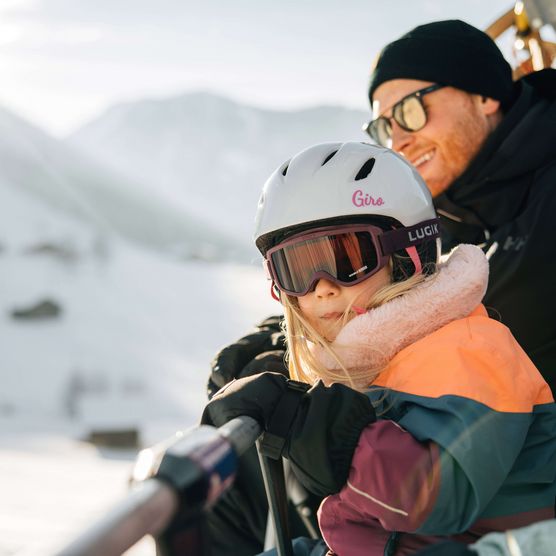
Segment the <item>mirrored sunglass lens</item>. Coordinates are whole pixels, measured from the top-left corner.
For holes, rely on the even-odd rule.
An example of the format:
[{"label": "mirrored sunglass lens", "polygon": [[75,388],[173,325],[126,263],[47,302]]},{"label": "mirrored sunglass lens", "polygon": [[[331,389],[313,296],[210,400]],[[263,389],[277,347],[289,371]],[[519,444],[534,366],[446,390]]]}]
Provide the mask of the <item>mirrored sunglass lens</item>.
[{"label": "mirrored sunglass lens", "polygon": [[377,137],[377,142],[382,146],[389,147],[392,134],[392,129],[389,121],[385,118],[381,118],[378,122]]},{"label": "mirrored sunglass lens", "polygon": [[410,131],[417,131],[423,128],[427,120],[426,112],[420,99],[414,96],[410,96],[397,106],[398,109],[395,116],[399,124],[406,129]]},{"label": "mirrored sunglass lens", "polygon": [[373,141],[377,142],[377,128],[376,130],[377,124],[377,120],[370,121],[367,127],[367,132]]},{"label": "mirrored sunglass lens", "polygon": [[333,278],[346,284],[353,282],[374,271],[378,265],[378,258],[372,235],[368,232],[352,232],[354,233],[336,234],[308,240],[287,246],[273,253],[271,258],[278,286],[285,291],[292,293],[302,293],[307,291],[312,284],[315,275],[319,272],[325,272]]},{"label": "mirrored sunglass lens", "polygon": [[388,146],[391,136],[391,127],[389,122],[386,118],[380,117],[371,122],[368,128],[368,132],[372,139],[378,144],[382,146]]}]

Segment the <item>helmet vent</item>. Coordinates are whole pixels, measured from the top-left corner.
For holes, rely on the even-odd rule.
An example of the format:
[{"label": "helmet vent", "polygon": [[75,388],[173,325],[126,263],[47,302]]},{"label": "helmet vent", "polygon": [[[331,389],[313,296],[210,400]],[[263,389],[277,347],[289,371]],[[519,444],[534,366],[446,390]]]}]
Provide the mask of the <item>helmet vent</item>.
[{"label": "helmet vent", "polygon": [[286,164],[281,173],[282,173],[283,176],[286,176],[289,166],[289,164]]},{"label": "helmet vent", "polygon": [[334,150],[336,151],[331,152],[324,160],[321,165],[322,166],[324,166],[328,161],[332,159],[332,158],[338,151],[339,150]]},{"label": "helmet vent", "polygon": [[355,181],[356,181],[367,178],[368,176],[371,172],[375,164],[375,158],[373,157],[366,161],[360,169],[356,176],[355,177]]}]

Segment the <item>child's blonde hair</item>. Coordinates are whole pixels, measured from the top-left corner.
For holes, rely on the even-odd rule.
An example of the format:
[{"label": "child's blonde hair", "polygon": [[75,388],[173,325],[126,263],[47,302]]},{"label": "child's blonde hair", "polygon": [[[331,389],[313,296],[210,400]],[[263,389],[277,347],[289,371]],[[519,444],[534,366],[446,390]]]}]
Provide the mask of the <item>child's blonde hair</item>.
[{"label": "child's blonde hair", "polygon": [[[325,384],[341,383],[363,392],[372,383],[384,368],[375,368],[347,369],[328,341],[316,331],[302,314],[296,297],[282,294],[281,301],[284,307],[285,323],[285,330],[287,345],[287,360],[291,378],[311,384],[322,378]],[[402,281],[392,282],[378,290],[369,300],[364,308],[368,310],[379,306],[407,292],[425,279],[427,274],[434,273],[429,268],[429,272],[416,274]],[[310,348],[311,343],[319,346],[327,352],[337,363],[337,368],[332,370],[328,369],[315,357]],[[351,305],[344,314],[341,320],[343,324],[348,323]]]}]

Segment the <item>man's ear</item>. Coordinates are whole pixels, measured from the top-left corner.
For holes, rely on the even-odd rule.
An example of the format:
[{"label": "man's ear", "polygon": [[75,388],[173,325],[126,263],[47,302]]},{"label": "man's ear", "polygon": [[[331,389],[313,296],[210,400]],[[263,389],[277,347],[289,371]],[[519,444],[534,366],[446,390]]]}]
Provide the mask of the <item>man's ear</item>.
[{"label": "man's ear", "polygon": [[480,107],[483,113],[487,116],[494,114],[500,110],[500,101],[486,96],[480,96]]}]

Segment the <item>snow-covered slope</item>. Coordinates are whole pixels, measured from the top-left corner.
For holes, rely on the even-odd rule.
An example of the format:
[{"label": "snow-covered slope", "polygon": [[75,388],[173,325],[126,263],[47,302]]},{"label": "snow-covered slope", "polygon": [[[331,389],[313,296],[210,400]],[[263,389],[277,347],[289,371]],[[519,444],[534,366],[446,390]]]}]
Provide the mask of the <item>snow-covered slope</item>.
[{"label": "snow-covered slope", "polygon": [[[172,419],[187,426],[196,421],[203,404],[210,359],[219,347],[233,340],[259,319],[278,309],[268,294],[262,270],[251,265],[217,264],[201,260],[185,261],[160,255],[105,233],[102,229],[54,208],[31,193],[9,183],[0,181],[0,282],[0,370],[2,381],[0,392],[0,419],[42,422],[62,418],[88,426],[135,426],[139,428],[155,419]],[[33,316],[31,310],[46,300],[57,310]]]},{"label": "snow-covered slope", "polygon": [[[263,179],[284,157],[315,141],[350,138],[348,133],[327,132],[336,115],[357,139],[361,116],[327,109],[288,114],[259,111],[201,95],[172,115],[157,106],[146,120],[122,110],[123,123],[116,117],[114,135],[122,142],[107,149],[115,153],[129,151],[120,163],[91,150],[78,155],[75,146],[60,143],[8,112],[0,110],[0,416],[0,489],[6,501],[0,512],[0,554],[42,554],[99,515],[125,488],[129,461],[74,441],[92,430],[137,428],[142,442],[149,445],[197,422],[203,406],[210,360],[217,350],[249,330],[255,322],[281,309],[271,298],[261,267],[231,262],[243,257],[250,238],[254,210]],[[143,544],[133,554],[152,554]],[[97,140],[108,147],[108,136]],[[182,256],[167,256],[169,250]]]},{"label": "snow-covered slope", "polygon": [[79,148],[122,173],[142,182],[150,190],[162,192],[167,197],[246,243],[250,241],[256,204],[262,185],[273,170],[285,160],[303,148],[319,142],[353,140],[366,140],[360,126],[368,115],[363,112],[339,107],[322,107],[293,111],[273,111],[242,105],[213,94],[199,92],[166,99],[141,101],[117,105],[73,134],[68,140],[69,144]]},{"label": "snow-covered slope", "polygon": [[[2,497],[0,508],[0,556],[42,556],[56,554],[81,532],[106,515],[107,511],[127,495],[129,478],[132,466],[131,455],[118,451],[104,453],[92,445],[71,439],[71,431],[65,430],[45,433],[38,425],[31,431],[0,421],[0,490]],[[150,537],[146,537],[127,552],[124,556],[155,556],[154,543]]]},{"label": "snow-covered slope", "polygon": [[[113,452],[77,441],[93,431],[136,429],[141,443],[149,445],[197,422],[206,398],[205,388],[211,358],[217,350],[251,328],[255,322],[279,309],[269,295],[262,268],[225,261],[236,244],[156,194],[134,187],[111,172],[106,172],[11,114],[0,110],[0,407],[0,490],[3,502],[0,509],[0,554],[46,554],[104,513],[125,491],[132,453]],[[153,554],[151,545],[141,542],[130,554]],[[185,256],[167,256],[170,247]]]},{"label": "snow-covered slope", "polygon": [[[144,245],[157,249],[171,250],[182,257],[240,259],[246,260],[250,255],[245,247],[207,225],[200,216],[196,216],[164,198],[154,188],[149,191],[141,188],[133,180],[106,169],[97,161],[92,161],[7,110],[0,108],[0,180],[43,199],[52,205],[88,221],[108,234],[115,232]],[[6,206],[0,206],[0,216],[8,210]]]}]

